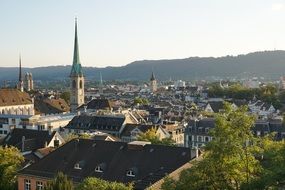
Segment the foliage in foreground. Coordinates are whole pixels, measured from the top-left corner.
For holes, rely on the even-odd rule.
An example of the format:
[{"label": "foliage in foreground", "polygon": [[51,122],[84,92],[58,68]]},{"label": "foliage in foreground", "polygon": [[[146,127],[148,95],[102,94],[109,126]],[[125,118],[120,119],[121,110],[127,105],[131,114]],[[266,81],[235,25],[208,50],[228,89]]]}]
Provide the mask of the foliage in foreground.
[{"label": "foliage in foreground", "polygon": [[285,184],[285,142],[275,142],[269,138],[257,138],[253,136],[251,129],[254,124],[254,118],[246,114],[246,108],[244,107],[234,111],[229,104],[225,104],[225,113],[221,113],[216,116],[216,127],[210,132],[214,139],[206,145],[205,150],[206,150],[202,160],[195,163],[192,168],[183,171],[180,175],[179,180],[176,181],[170,178],[166,178],[161,188],[165,190],[183,190],[216,189],[274,189]]},{"label": "foliage in foreground", "polygon": [[24,159],[20,152],[17,148],[13,147],[4,147],[0,146],[0,189],[7,190],[11,190],[16,189],[16,174],[17,172],[20,168],[21,164],[24,160]]},{"label": "foliage in foreground", "polygon": [[127,185],[127,186],[122,183],[114,182],[110,182],[100,179],[92,177],[88,177],[90,178],[86,178],[81,184],[80,183],[76,189],[77,190],[94,190],[95,186],[97,190],[132,190],[133,188],[131,184]]},{"label": "foliage in foreground", "polygon": [[70,179],[65,175],[61,172],[59,172],[52,181],[48,182],[49,183],[45,186],[44,190],[95,190],[93,189],[100,190],[131,190],[133,189],[132,184],[125,185],[122,183],[113,182],[109,182],[104,180],[92,177],[85,178],[81,183],[74,187],[72,180]]}]

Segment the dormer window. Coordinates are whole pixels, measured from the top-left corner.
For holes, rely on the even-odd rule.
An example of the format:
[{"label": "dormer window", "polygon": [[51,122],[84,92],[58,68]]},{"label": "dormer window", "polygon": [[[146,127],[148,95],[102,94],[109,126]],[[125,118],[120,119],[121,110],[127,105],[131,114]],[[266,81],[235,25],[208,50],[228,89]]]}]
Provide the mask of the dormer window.
[{"label": "dormer window", "polygon": [[81,169],[79,170],[83,169],[81,168],[79,163],[77,163],[74,165],[74,169]]},{"label": "dormer window", "polygon": [[103,171],[103,169],[99,166],[98,165],[95,169],[95,173],[96,172],[102,173]]},{"label": "dormer window", "polygon": [[74,169],[76,169],[80,170],[84,167],[85,163],[85,161],[81,160],[83,161],[80,161],[74,165]]},{"label": "dormer window", "polygon": [[130,170],[128,170],[126,175],[130,177],[135,177],[135,175],[134,171]]}]

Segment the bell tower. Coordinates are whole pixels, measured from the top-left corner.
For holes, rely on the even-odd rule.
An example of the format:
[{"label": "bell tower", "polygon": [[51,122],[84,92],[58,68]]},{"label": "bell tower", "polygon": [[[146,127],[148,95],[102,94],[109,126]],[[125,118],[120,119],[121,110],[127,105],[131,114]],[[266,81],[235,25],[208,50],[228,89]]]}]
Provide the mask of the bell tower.
[{"label": "bell tower", "polygon": [[150,79],[150,89],[153,93],[157,91],[157,81],[155,77],[154,73],[153,71]]},{"label": "bell tower", "polygon": [[73,62],[71,71],[70,76],[71,86],[70,84],[71,91],[70,102],[71,108],[71,112],[76,112],[76,109],[83,104],[84,104],[84,78],[80,61],[79,56],[78,36],[77,35],[77,19],[75,19],[75,36],[74,45]]}]

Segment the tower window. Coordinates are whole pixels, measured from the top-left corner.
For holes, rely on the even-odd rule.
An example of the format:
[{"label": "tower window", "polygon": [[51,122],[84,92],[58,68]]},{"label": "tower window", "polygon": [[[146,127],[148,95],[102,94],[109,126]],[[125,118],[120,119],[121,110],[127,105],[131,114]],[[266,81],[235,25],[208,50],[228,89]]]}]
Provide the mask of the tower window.
[{"label": "tower window", "polygon": [[82,80],[80,80],[80,86],[79,84],[80,88],[81,90],[83,86]]},{"label": "tower window", "polygon": [[72,87],[75,88],[76,88],[76,81],[74,79],[72,82]]}]

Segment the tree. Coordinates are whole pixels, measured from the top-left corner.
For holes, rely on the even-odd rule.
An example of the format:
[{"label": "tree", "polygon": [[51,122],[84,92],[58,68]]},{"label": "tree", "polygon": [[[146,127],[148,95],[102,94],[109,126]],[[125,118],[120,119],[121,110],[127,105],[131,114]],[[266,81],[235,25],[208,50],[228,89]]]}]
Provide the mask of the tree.
[{"label": "tree", "polygon": [[74,190],[73,184],[72,180],[71,180],[65,175],[61,172],[59,172],[51,182],[50,180],[44,188],[44,190]]},{"label": "tree", "polygon": [[10,190],[15,189],[16,185],[16,174],[17,172],[20,168],[21,164],[24,160],[24,159],[20,152],[17,148],[13,147],[4,147],[0,146],[0,189]]},{"label": "tree", "polygon": [[68,91],[63,92],[60,96],[60,98],[64,99],[69,105],[70,101],[70,92]]},{"label": "tree", "polygon": [[138,104],[145,105],[149,104],[149,103],[148,99],[144,98],[136,97],[134,100],[134,104]]},{"label": "tree", "polygon": [[280,189],[285,188],[285,141],[274,141],[272,140],[275,135],[273,133],[272,135],[262,139],[261,142],[262,151],[261,164],[263,168],[263,172],[261,173],[260,177],[251,183],[251,188],[254,189]]},{"label": "tree", "polygon": [[132,184],[124,185],[126,184],[115,182],[111,182],[96,178],[92,177],[87,177],[89,178],[84,179],[82,183],[80,183],[76,189],[77,190],[95,190],[93,189],[100,190],[131,190],[133,189]]},{"label": "tree", "polygon": [[255,156],[260,150],[256,144],[257,140],[253,135],[251,128],[253,127],[255,118],[252,116],[246,114],[247,107],[243,107],[233,110],[229,103],[226,103],[224,107],[225,112],[216,115],[216,123],[215,128],[210,132],[214,139],[206,145],[205,150],[206,150],[202,160],[195,163],[193,167],[182,172],[178,181],[174,182],[168,180],[167,183],[171,182],[175,189],[190,189],[242,189],[249,189],[250,183],[255,180],[262,170],[259,162]]},{"label": "tree", "polygon": [[160,140],[160,139],[156,133],[156,131],[157,131],[155,127],[152,127],[152,128],[148,130],[144,133],[139,134],[137,138],[138,140],[143,141],[148,141],[152,143],[153,144],[167,145],[174,146],[174,142],[175,143],[170,137],[168,138],[164,138]]}]

